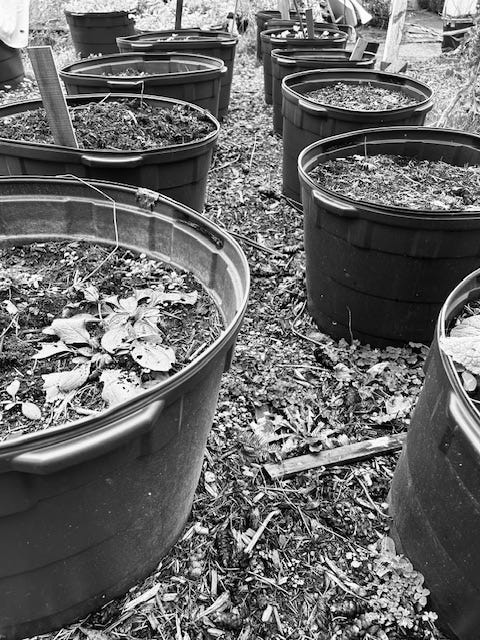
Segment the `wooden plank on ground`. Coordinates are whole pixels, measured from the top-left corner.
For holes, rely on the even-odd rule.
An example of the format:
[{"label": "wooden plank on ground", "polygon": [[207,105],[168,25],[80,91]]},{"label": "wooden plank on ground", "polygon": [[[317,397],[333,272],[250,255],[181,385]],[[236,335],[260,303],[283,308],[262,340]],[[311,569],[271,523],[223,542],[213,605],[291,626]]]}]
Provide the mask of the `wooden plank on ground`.
[{"label": "wooden plank on ground", "polygon": [[290,16],[290,4],[289,0],[278,0],[278,9],[280,12],[282,21],[283,20],[289,20]]},{"label": "wooden plank on ground", "polygon": [[183,0],[177,0],[176,3],[175,24],[175,30],[177,30],[181,29],[182,20],[183,8]]},{"label": "wooden plank on ground", "polygon": [[379,455],[383,455],[401,449],[406,437],[406,432],[367,440],[344,446],[322,451],[317,454],[308,454],[288,459],[276,464],[265,464],[264,468],[273,480],[310,469],[328,467],[360,461]]},{"label": "wooden plank on ground", "polygon": [[361,60],[368,44],[367,40],[361,37],[359,37],[356,42],[349,59],[350,61],[354,61]]},{"label": "wooden plank on ground", "polygon": [[392,63],[396,62],[399,57],[399,50],[402,38],[407,8],[407,0],[392,0],[391,12],[388,25],[384,51],[382,60]]},{"label": "wooden plank on ground", "polygon": [[54,61],[52,49],[50,46],[32,46],[27,48],[44,106],[55,144],[63,146],[78,147],[78,144],[71,120]]}]

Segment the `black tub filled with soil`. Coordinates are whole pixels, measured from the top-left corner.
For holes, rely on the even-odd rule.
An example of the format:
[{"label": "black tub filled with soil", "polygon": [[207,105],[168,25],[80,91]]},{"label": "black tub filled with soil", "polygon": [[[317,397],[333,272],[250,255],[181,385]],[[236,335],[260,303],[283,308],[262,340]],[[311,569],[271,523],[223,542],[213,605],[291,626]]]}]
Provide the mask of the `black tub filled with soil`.
[{"label": "black tub filled with soil", "polygon": [[9,104],[0,109],[0,175],[52,175],[73,174],[83,178],[96,178],[144,187],[158,191],[199,211],[203,210],[208,172],[214,146],[218,136],[219,124],[208,111],[182,101],[151,96],[140,97],[127,94],[94,94],[66,98],[80,148],[66,147],[55,144],[40,100]]},{"label": "black tub filled with soil", "polygon": [[477,267],[480,259],[480,137],[458,131],[423,127],[392,127],[359,131],[323,139],[309,146],[301,154],[298,161],[303,203],[308,309],[321,330],[335,337],[353,338],[378,346],[431,342],[438,313],[447,295],[460,279]]},{"label": "black tub filled with soil", "polygon": [[58,74],[65,84],[68,94],[74,95],[88,93],[139,93],[162,96],[186,101],[209,110],[216,117],[218,113],[219,97],[222,77],[228,71],[220,59],[193,54],[183,53],[134,53],[132,54],[119,54],[74,63],[63,68]]}]

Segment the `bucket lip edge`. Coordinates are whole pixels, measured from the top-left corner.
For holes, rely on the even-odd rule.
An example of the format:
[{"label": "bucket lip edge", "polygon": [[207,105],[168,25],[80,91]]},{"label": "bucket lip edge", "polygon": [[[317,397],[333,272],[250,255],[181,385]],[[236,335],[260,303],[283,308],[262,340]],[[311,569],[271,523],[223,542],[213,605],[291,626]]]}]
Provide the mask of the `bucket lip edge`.
[{"label": "bucket lip edge", "polygon": [[[391,114],[401,114],[407,111],[420,108],[424,109],[430,102],[433,108],[433,99],[434,93],[433,89],[426,84],[412,77],[401,74],[394,74],[370,68],[341,68],[318,69],[303,71],[288,75],[282,79],[282,96],[285,91],[285,97],[296,100],[302,99],[313,105],[319,105],[334,113],[347,114],[357,113],[364,115],[381,116]],[[324,102],[315,101],[300,93],[288,85],[301,76],[312,76],[316,74],[325,75],[337,72],[345,75],[351,73],[359,76],[362,74],[370,74],[376,76],[384,76],[386,82],[389,78],[401,78],[406,81],[405,87],[423,91],[424,98],[414,104],[391,109],[376,110],[356,109],[350,109],[338,106],[334,106]],[[339,79],[331,81],[333,82],[341,82],[356,81],[355,78]],[[366,78],[367,82],[375,81],[375,77],[370,79]],[[392,85],[399,86],[398,83],[392,82]],[[378,78],[378,82],[382,82],[382,78]],[[329,82],[326,78],[324,82]],[[317,79],[321,82],[322,78]]]},{"label": "bucket lip edge", "polygon": [[[203,226],[209,227],[218,235],[227,240],[240,261],[242,270],[241,278],[244,282],[244,290],[232,319],[225,326],[218,337],[195,359],[177,372],[154,387],[144,390],[133,398],[114,407],[103,411],[98,415],[84,417],[36,432],[25,434],[0,443],[0,462],[16,454],[21,447],[31,448],[47,446],[83,435],[98,428],[98,422],[108,422],[110,416],[120,416],[141,408],[154,400],[168,396],[193,377],[230,342],[234,345],[247,308],[251,283],[251,277],[249,265],[246,255],[239,243],[228,231],[194,210],[158,192],[153,192],[158,195],[158,201],[182,211],[188,218],[192,218]],[[49,184],[54,183],[70,185],[81,188],[81,183],[74,178],[57,176],[0,176],[0,185],[9,183],[16,184],[23,182],[45,184],[47,178]],[[138,188],[123,184],[93,179],[82,180],[97,187],[112,188],[120,192],[136,193]],[[158,212],[146,210],[137,205],[143,214],[160,215]],[[47,194],[54,198],[56,194]],[[133,205],[124,205],[131,208]]]},{"label": "bucket lip edge", "polygon": [[[123,150],[116,151],[111,149],[93,149],[79,148],[55,144],[21,140],[0,137],[0,143],[10,147],[18,145],[22,148],[31,148],[43,150],[63,151],[78,154],[97,154],[101,157],[117,156],[126,157],[133,155],[144,155],[148,157],[170,152],[175,149],[182,150],[199,147],[207,143],[213,142],[218,138],[221,126],[217,118],[207,109],[180,99],[148,94],[143,94],[141,98],[171,103],[185,105],[206,116],[214,126],[214,130],[202,138],[194,141],[143,150],[139,149]],[[94,93],[70,95],[66,95],[66,102],[78,100],[88,100],[100,102],[104,100],[111,101],[120,98],[134,98],[139,99],[139,94],[115,93]],[[9,115],[2,115],[3,107],[8,108],[36,104],[38,109],[42,107],[42,99],[34,99],[8,103],[0,106],[0,120]],[[29,109],[24,109],[17,112],[23,113]]]},{"label": "bucket lip edge", "polygon": [[[385,127],[365,129],[336,135],[314,142],[302,150],[298,157],[297,167],[300,178],[312,188],[326,193],[332,200],[351,205],[361,203],[362,207],[374,214],[408,217],[415,219],[424,219],[429,221],[442,220],[459,220],[466,221],[474,217],[480,217],[480,209],[472,210],[456,209],[447,211],[437,210],[409,209],[392,205],[384,206],[367,201],[356,200],[320,186],[310,178],[304,168],[305,156],[313,152],[316,147],[333,142],[347,139],[360,134],[392,133],[406,131],[427,133],[432,132],[440,134],[461,134],[478,139],[478,147],[480,151],[480,134],[473,134],[452,129],[432,127],[414,126],[399,126],[395,127]],[[386,137],[385,142],[389,142]]]}]

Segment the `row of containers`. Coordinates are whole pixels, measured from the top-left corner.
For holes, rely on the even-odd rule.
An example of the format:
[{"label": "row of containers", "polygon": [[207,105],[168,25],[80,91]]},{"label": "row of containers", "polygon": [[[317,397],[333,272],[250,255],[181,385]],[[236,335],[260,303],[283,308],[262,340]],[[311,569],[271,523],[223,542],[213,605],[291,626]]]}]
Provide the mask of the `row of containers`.
[{"label": "row of containers", "polygon": [[[441,210],[384,205],[354,198],[319,183],[315,176],[324,163],[355,156],[367,159],[383,154],[419,161],[440,161],[461,167],[480,165],[480,136],[464,132],[424,126],[426,116],[433,106],[432,89],[412,77],[374,70],[376,46],[368,46],[361,60],[351,60],[342,25],[317,24],[315,39],[298,37],[302,25],[285,22],[275,26],[267,20],[280,17],[264,11],[257,15],[257,57],[263,63],[265,102],[272,105],[274,133],[283,140],[283,194],[303,215],[308,310],[320,329],[334,338],[354,338],[377,347],[398,346],[410,343],[431,344],[424,386],[411,419],[407,440],[396,468],[389,497],[392,532],[398,550],[406,554],[424,577],[431,594],[431,606],[438,612],[441,628],[450,636],[465,640],[477,640],[480,626],[480,552],[475,538],[480,530],[480,417],[474,395],[466,393],[459,367],[441,346],[463,312],[480,299],[480,208]],[[386,89],[409,96],[409,105],[381,110],[359,110],[323,103],[314,92],[337,83]],[[476,357],[474,337],[463,363]],[[452,194],[465,187],[453,184]],[[478,187],[471,187],[478,197]]]},{"label": "row of containers", "polygon": [[[222,116],[227,112],[236,37],[219,31],[183,30],[130,35],[118,39],[119,53],[73,64],[60,72],[69,92],[68,105],[140,94],[159,109],[185,103],[210,117],[215,131],[204,140],[140,153],[77,149],[0,138],[0,173],[7,176],[48,175],[52,178],[10,177],[0,178],[2,243],[63,238],[87,238],[114,245],[110,199],[116,201],[120,244],[192,272],[217,301],[226,329],[207,351],[165,382],[113,410],[60,427],[17,438],[0,444],[0,467],[4,489],[0,498],[0,536],[3,541],[0,562],[0,633],[10,639],[30,636],[68,624],[121,593],[152,570],[178,537],[189,513],[216,404],[222,371],[228,368],[246,305],[249,283],[248,266],[241,250],[232,238],[198,213],[203,210],[207,176],[220,125],[214,114]],[[346,47],[348,29],[320,24],[314,43],[288,37],[284,24],[259,32],[264,62],[268,44],[276,133],[283,136],[283,192],[304,214],[308,309],[321,330],[335,337],[353,337],[376,346],[433,341],[425,383],[392,485],[390,501],[394,535],[399,546],[424,575],[443,625],[460,640],[474,640],[480,620],[478,567],[480,556],[474,541],[480,522],[476,477],[479,451],[477,410],[460,383],[455,367],[438,346],[460,309],[480,294],[480,275],[469,276],[457,289],[456,284],[479,265],[480,211],[421,211],[357,201],[322,187],[311,177],[313,169],[330,159],[353,155],[397,154],[418,159],[441,160],[455,165],[480,164],[480,138],[466,133],[424,127],[425,116],[432,106],[432,90],[410,77],[373,71],[373,50],[351,65]],[[306,96],[310,91],[339,81],[387,88],[414,97],[415,105],[386,111],[362,112],[317,103]],[[38,101],[0,107],[0,118],[39,107]],[[210,103],[199,78],[214,75],[216,103]],[[118,72],[133,66],[140,74],[119,79]],[[89,184],[54,175],[74,173]]]}]

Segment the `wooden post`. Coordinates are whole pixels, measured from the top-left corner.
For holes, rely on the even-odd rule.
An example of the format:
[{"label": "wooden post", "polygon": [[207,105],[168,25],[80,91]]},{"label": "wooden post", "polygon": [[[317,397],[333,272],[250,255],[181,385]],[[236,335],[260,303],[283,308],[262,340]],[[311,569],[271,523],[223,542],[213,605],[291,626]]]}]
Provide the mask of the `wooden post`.
[{"label": "wooden post", "polygon": [[314,39],[315,35],[314,28],[313,11],[311,8],[307,8],[305,11],[307,34],[308,39]]},{"label": "wooden post", "polygon": [[289,0],[278,0],[278,9],[280,12],[282,21],[283,20],[289,20],[290,16],[290,4]]},{"label": "wooden post", "polygon": [[382,66],[384,67],[391,63],[398,62],[399,50],[402,38],[407,8],[407,0],[392,0],[392,7],[387,32],[382,62]]},{"label": "wooden post", "polygon": [[361,37],[359,37],[355,44],[349,59],[351,61],[361,60],[368,44],[367,40]]},{"label": "wooden post", "polygon": [[60,82],[53,57],[52,48],[48,46],[32,46],[27,49],[38,85],[47,117],[53,136],[55,144],[78,148],[78,144],[71,120],[64,94],[62,90]]},{"label": "wooden post", "polygon": [[177,30],[181,29],[182,18],[183,8],[183,0],[177,0],[176,4],[175,25],[175,30]]}]

